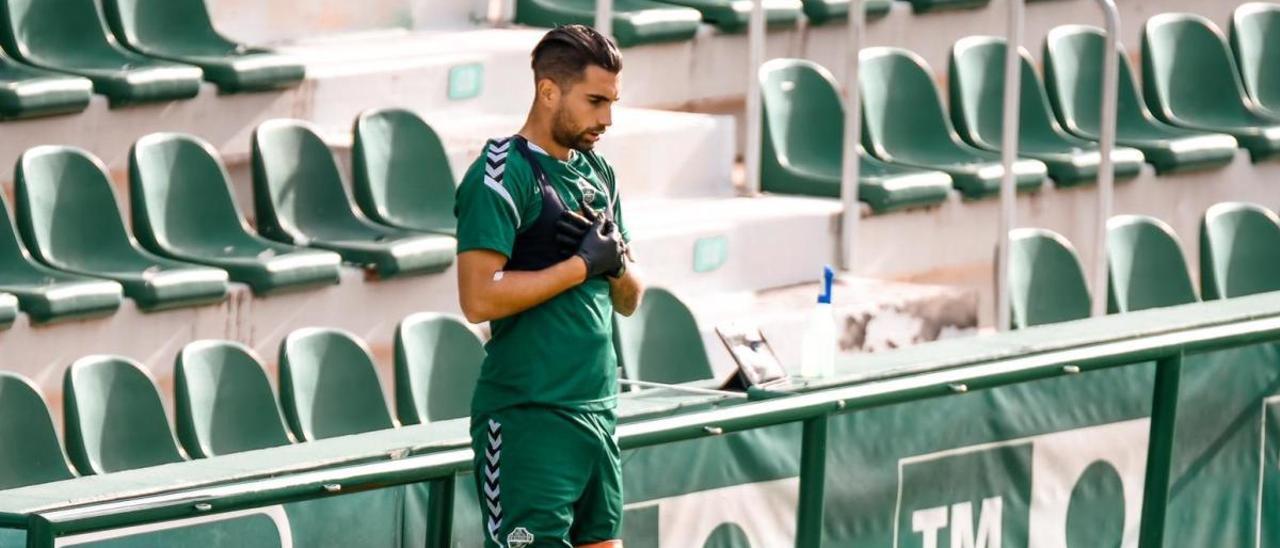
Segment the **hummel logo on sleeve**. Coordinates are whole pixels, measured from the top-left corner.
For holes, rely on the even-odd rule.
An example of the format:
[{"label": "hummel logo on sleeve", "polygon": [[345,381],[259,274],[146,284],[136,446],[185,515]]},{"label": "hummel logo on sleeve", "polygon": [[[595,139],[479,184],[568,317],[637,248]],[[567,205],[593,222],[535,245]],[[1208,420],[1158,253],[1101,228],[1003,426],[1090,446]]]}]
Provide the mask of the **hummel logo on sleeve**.
[{"label": "hummel logo on sleeve", "polygon": [[521,226],[520,211],[511,195],[502,183],[507,157],[511,144],[510,138],[492,140],[485,150],[485,167],[484,184],[499,194],[508,204],[514,215],[516,229]]}]

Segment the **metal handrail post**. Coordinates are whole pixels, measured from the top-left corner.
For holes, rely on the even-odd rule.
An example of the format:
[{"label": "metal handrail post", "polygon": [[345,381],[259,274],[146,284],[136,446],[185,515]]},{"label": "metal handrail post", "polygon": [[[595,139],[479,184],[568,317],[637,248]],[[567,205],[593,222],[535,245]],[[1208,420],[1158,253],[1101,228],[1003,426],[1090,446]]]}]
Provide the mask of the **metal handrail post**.
[{"label": "metal handrail post", "polygon": [[596,9],[594,27],[598,32],[607,37],[612,37],[613,0],[596,0]]},{"label": "metal handrail post", "polygon": [[1010,328],[1009,261],[1010,250],[1009,233],[1016,223],[1016,175],[1014,168],[1017,158],[1020,100],[1020,48],[1023,32],[1023,22],[1024,0],[1009,0],[1004,81],[1002,141],[1002,163],[1003,169],[1000,193],[1001,205],[998,233],[996,305],[997,329],[1002,331]]},{"label": "metal handrail post", "polygon": [[829,420],[827,414],[804,421],[803,426],[800,465],[799,495],[797,517],[796,548],[821,548],[823,533],[828,429]]},{"label": "metal handrail post", "polygon": [[1156,367],[1144,488],[1138,544],[1139,548],[1162,548],[1168,505],[1180,382],[1183,365],[1182,353],[1156,361]]},{"label": "metal handrail post", "polygon": [[746,128],[744,157],[745,167],[745,185],[748,196],[759,194],[761,187],[760,176],[761,168],[762,128],[762,106],[761,87],[759,81],[759,71],[765,56],[765,18],[763,0],[754,0],[749,23],[748,39],[749,45],[749,73],[745,114]]},{"label": "metal handrail post", "polygon": [[860,56],[865,25],[865,10],[863,0],[849,0],[848,25],[848,48],[846,54],[846,80],[845,127],[841,189],[841,196],[843,207],[841,230],[840,264],[845,271],[853,270],[858,226],[860,219],[859,189],[860,173],[860,161],[858,150],[861,133],[861,102],[859,77],[860,71]]},{"label": "metal handrail post", "polygon": [[1092,315],[1101,316],[1107,313],[1108,285],[1107,224],[1113,209],[1114,168],[1112,159],[1116,136],[1118,89],[1118,38],[1120,30],[1119,12],[1113,0],[1097,0],[1104,10],[1106,27],[1103,67],[1100,154],[1098,182],[1096,231],[1094,243],[1094,260],[1092,276],[1093,288]]}]

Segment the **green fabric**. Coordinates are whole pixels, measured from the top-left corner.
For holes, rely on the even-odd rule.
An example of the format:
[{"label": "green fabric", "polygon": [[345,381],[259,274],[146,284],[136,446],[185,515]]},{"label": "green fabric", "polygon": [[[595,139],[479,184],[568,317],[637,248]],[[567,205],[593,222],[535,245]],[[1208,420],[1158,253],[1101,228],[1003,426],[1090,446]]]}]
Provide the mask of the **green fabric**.
[{"label": "green fabric", "polygon": [[[959,133],[970,145],[999,153],[1003,145],[1003,124],[1004,68],[1007,45],[1002,37],[973,36],[958,41],[953,47],[950,58],[949,81],[951,117]],[[1060,186],[1070,186],[1097,181],[1101,147],[1095,143],[1067,134],[1054,119],[1042,82],[1036,72],[1028,53],[1020,49],[1020,98],[1018,149],[1020,155],[1042,161],[1048,166],[1049,176]],[[1113,172],[1117,180],[1132,179],[1140,173],[1143,163],[1143,153],[1131,148],[1117,147],[1112,151]]]},{"label": "green fabric", "polygon": [[1142,29],[1142,56],[1144,97],[1156,116],[1169,123],[1193,129],[1222,132],[1234,136],[1255,162],[1270,158],[1280,152],[1280,118],[1273,118],[1260,111],[1247,98],[1238,72],[1221,33],[1209,20],[1194,14],[1164,13],[1151,18]]},{"label": "green fabric", "polygon": [[522,535],[516,530],[521,527],[531,536],[532,546],[565,548],[620,538],[623,508],[623,482],[619,450],[615,436],[617,418],[612,410],[589,412],[538,406],[519,406],[473,416],[471,431],[476,492],[482,506],[481,531],[485,532],[484,547],[501,548]]},{"label": "green fabric", "polygon": [[75,477],[61,448],[49,411],[36,386],[25,378],[12,373],[0,372],[0,490],[68,479]]},{"label": "green fabric", "polygon": [[[832,23],[842,23],[847,21],[850,0],[803,0],[803,11],[811,25],[822,25]],[[864,0],[863,4],[867,17],[882,17],[888,14],[892,6],[892,0]]]},{"label": "green fabric", "polygon": [[372,355],[364,343],[349,333],[338,329],[305,328],[290,333],[280,347],[279,362],[279,380],[282,405],[288,422],[298,441],[310,441],[396,427],[387,408]]},{"label": "green fabric", "polygon": [[636,312],[630,317],[616,316],[616,333],[619,359],[628,379],[669,384],[675,384],[713,378],[713,372],[697,323],[689,309],[674,294],[662,288],[650,287],[646,291]]},{"label": "green fabric", "polygon": [[1235,202],[1227,202],[1210,207],[1203,218],[1200,234],[1200,267],[1202,296],[1207,300],[1238,297],[1258,293],[1280,290],[1280,220],[1274,212],[1259,205]]},{"label": "green fabric", "polygon": [[79,359],[66,370],[63,386],[65,433],[68,452],[77,469],[84,475],[102,474],[179,462],[185,460],[171,431],[160,395],[153,380],[138,362],[122,357],[98,355]]},{"label": "green fabric", "polygon": [[1073,248],[1062,236],[1051,231],[1040,229],[1016,229],[1010,232],[1009,283],[1012,328],[1022,329],[1033,326],[1089,318],[1091,305],[1089,293],[1081,266]]},{"label": "green fabric", "polygon": [[363,112],[355,122],[352,156],[354,193],[361,210],[373,220],[394,227],[423,232],[434,232],[452,235],[456,233],[456,221],[453,215],[455,182],[444,145],[437,133],[412,111],[392,108]]},{"label": "green fabric", "polygon": [[258,358],[244,345],[229,341],[196,341],[185,346],[177,357],[174,371],[175,411],[178,436],[190,456],[204,458],[250,450],[286,445],[291,443],[268,379]]},{"label": "green fabric", "polygon": [[131,150],[129,163],[130,197],[134,233],[147,248],[163,256],[225,269],[233,280],[249,285],[255,293],[263,294],[338,283],[341,258],[336,253],[298,248],[260,237],[252,232],[232,196],[230,177],[212,146],[196,137],[182,134],[151,134],[137,141]]},{"label": "green fabric", "polygon": [[[1237,146],[1235,138],[1222,133],[1210,133],[1171,126],[1157,120],[1145,106],[1127,56],[1121,51],[1117,53],[1119,63],[1116,141],[1119,145],[1133,147],[1142,151],[1146,161],[1154,166],[1158,174],[1215,167],[1228,164],[1234,159]],[[1063,128],[1072,134],[1095,142],[1100,140],[1102,62],[1105,38],[1102,29],[1080,25],[1065,25],[1053,29],[1046,40],[1044,50],[1044,71],[1048,95]]]},{"label": "green fabric", "polygon": [[485,356],[483,342],[458,318],[434,312],[423,312],[406,317],[397,327],[394,339],[395,363],[395,382],[397,415],[401,423],[407,425],[467,417],[474,390]]},{"label": "green fabric", "polygon": [[1272,117],[1280,118],[1280,6],[1263,2],[1253,2],[1240,5],[1233,13],[1230,30],[1230,38],[1233,52],[1242,77],[1242,82],[1249,98],[1254,101],[1257,107]]},{"label": "green fabric", "polygon": [[[826,69],[811,61],[795,59],[775,59],[761,67],[759,74],[762,89],[763,129],[761,169],[762,189],[770,192],[836,198],[840,197],[844,148],[844,109],[837,84]],[[941,171],[925,170],[883,162],[871,157],[859,146],[860,165],[858,195],[859,200],[870,205],[876,213],[937,204],[947,200],[952,186],[951,177]]]},{"label": "green fabric", "polygon": [[[516,405],[533,403],[587,411],[611,409],[616,405],[616,357],[612,344],[612,306],[609,283],[601,276],[576,286],[527,311],[491,322],[492,337],[486,345],[487,354],[473,400],[472,415]],[[541,212],[541,197],[532,170],[511,139],[503,147],[493,140],[465,175],[457,191],[458,251],[489,250],[510,257],[517,233],[533,226]],[[614,199],[614,216],[625,240],[629,240],[611,167],[600,158],[601,170],[593,167],[586,154],[574,151],[569,162],[560,162],[531,146],[531,152],[569,210],[578,210],[584,199],[583,182],[593,190],[592,210],[603,212]],[[505,163],[496,177],[486,175],[487,155],[505,156]],[[512,198],[510,203],[497,187]]]},{"label": "green fabric", "polygon": [[1187,268],[1187,264],[1176,236],[1171,227],[1156,218],[1134,215],[1125,215],[1111,218],[1107,223],[1108,283],[1109,309],[1111,313],[1136,311],[1151,308],[1191,303],[1198,300]]},{"label": "green fabric", "polygon": [[[619,47],[624,48],[644,44],[683,41],[691,40],[697,32],[701,14],[696,10],[648,0],[615,0],[613,4],[613,36]],[[548,28],[568,24],[594,25],[595,0],[517,0],[515,20],[521,24]]]}]

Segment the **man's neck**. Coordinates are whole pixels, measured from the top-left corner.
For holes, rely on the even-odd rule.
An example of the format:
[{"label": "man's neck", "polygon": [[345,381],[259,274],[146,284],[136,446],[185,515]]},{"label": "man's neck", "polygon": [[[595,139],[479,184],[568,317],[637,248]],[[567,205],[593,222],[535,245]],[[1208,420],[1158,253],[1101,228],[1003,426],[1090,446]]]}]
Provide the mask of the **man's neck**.
[{"label": "man's neck", "polygon": [[539,147],[549,155],[562,161],[570,161],[571,149],[567,147],[560,145],[552,138],[549,130],[544,128],[548,125],[541,123],[537,123],[531,115],[524,127],[517,133],[531,143]]}]

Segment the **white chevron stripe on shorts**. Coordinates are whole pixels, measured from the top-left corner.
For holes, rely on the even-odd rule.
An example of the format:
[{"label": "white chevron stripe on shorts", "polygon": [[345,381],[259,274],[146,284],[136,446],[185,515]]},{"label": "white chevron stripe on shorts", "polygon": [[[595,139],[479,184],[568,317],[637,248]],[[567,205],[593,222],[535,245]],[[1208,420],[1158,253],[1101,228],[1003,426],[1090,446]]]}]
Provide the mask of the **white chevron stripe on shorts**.
[{"label": "white chevron stripe on shorts", "polygon": [[487,438],[487,444],[485,450],[481,481],[483,498],[487,511],[486,525],[490,538],[499,546],[503,545],[498,535],[503,519],[503,514],[500,499],[500,458],[502,441],[501,434],[501,424],[491,419],[488,421]]}]

